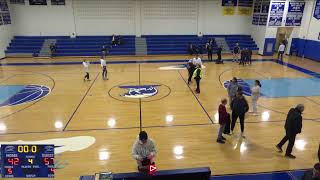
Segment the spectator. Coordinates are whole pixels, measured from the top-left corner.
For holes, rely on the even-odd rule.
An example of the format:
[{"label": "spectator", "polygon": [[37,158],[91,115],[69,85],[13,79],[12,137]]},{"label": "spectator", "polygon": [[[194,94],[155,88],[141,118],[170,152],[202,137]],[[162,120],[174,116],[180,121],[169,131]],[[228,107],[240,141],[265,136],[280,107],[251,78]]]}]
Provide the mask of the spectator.
[{"label": "spectator", "polygon": [[90,64],[88,60],[83,60],[83,65],[85,73],[84,80],[85,81],[86,80],[90,81],[89,70],[89,66]]},{"label": "spectator", "polygon": [[241,128],[241,137],[245,138],[244,133],[244,127],[245,113],[248,112],[249,108],[248,104],[241,90],[237,90],[237,95],[233,100],[231,103],[232,115],[231,130],[231,134],[233,134],[233,132],[236,122],[239,116]]},{"label": "spectator", "polygon": [[279,45],[278,54],[278,60],[283,61],[283,57],[285,49],[285,46],[282,42],[280,46]]},{"label": "spectator", "polygon": [[50,46],[50,54],[52,58],[54,56],[56,52],[56,48],[55,44],[51,43]]},{"label": "spectator", "polygon": [[219,46],[217,50],[217,55],[218,57],[216,61],[216,64],[223,64],[222,55],[222,50],[223,50],[222,46]]},{"label": "spectator", "polygon": [[194,49],[193,44],[189,43],[188,44],[188,49],[189,55],[193,55],[194,53]]},{"label": "spectator", "polygon": [[222,136],[223,131],[224,132],[226,124],[227,124],[229,114],[227,113],[225,105],[227,104],[227,98],[226,100],[225,98],[221,100],[221,105],[220,103],[218,111],[219,115],[219,119],[220,129],[219,127],[217,142],[222,144],[226,143],[223,141],[227,140]]},{"label": "spectator", "polygon": [[206,45],[207,52],[208,58],[208,60],[212,61],[213,59],[212,58],[212,54],[213,48],[212,50],[212,45],[209,41]]},{"label": "spectator", "polygon": [[320,163],[316,163],[313,168],[314,169],[307,170],[304,174],[301,180],[320,180]]},{"label": "spectator", "polygon": [[109,52],[108,48],[104,45],[103,45],[101,50],[102,52],[102,56],[104,57],[109,54]]},{"label": "spectator", "polygon": [[73,32],[70,36],[71,39],[75,39],[76,38],[76,34]]},{"label": "spectator", "polygon": [[231,103],[236,96],[236,94],[239,88],[239,86],[237,82],[237,78],[235,77],[233,77],[233,78],[230,82],[229,86],[227,88],[229,99],[230,106],[231,108]]},{"label": "spectator", "polygon": [[144,131],[142,131],[139,133],[139,137],[136,141],[133,146],[132,153],[133,158],[137,161],[138,169],[139,171],[143,171],[146,167],[152,164],[154,164],[154,159],[156,155],[157,151],[156,150],[155,144],[153,140],[148,138],[148,134]]},{"label": "spectator", "polygon": [[276,146],[278,152],[282,152],[282,147],[289,139],[289,143],[286,150],[285,156],[289,158],[295,159],[296,158],[295,156],[290,153],[292,153],[292,149],[294,145],[296,136],[297,134],[301,133],[302,127],[302,114],[305,108],[304,105],[300,104],[298,104],[295,108],[291,108],[289,112],[288,113],[287,118],[285,124],[285,128],[286,134],[283,138]]},{"label": "spectator", "polygon": [[114,33],[112,36],[111,42],[112,46],[116,46],[116,37]]},{"label": "spectator", "polygon": [[237,62],[239,61],[240,49],[239,42],[238,44],[237,42],[233,49],[233,63],[234,61]]},{"label": "spectator", "polygon": [[249,47],[247,50],[247,54],[248,52],[247,57],[248,55],[247,59],[248,62],[251,66],[252,62],[252,51]]}]

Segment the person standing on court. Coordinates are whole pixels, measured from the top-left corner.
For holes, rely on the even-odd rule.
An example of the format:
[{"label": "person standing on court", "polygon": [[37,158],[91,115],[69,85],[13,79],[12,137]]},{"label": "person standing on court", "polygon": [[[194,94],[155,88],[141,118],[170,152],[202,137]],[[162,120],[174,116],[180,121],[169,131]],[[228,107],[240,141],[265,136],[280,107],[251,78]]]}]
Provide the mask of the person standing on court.
[{"label": "person standing on court", "polygon": [[104,80],[108,80],[107,75],[107,68],[106,59],[105,61],[104,56],[101,56],[100,63],[101,63],[102,73],[102,79]]},{"label": "person standing on court", "polygon": [[84,81],[86,80],[90,81],[89,70],[89,66],[90,64],[88,60],[83,60],[83,64],[82,62],[84,69],[85,72]]},{"label": "person standing on court", "polygon": [[217,57],[218,55],[216,62],[216,64],[223,64],[222,55],[222,50],[223,50],[222,46],[219,46],[217,50]]},{"label": "person standing on court", "polygon": [[239,88],[239,86],[237,82],[237,78],[235,77],[233,77],[233,78],[230,82],[229,86],[227,88],[229,99],[230,106],[231,108],[231,104],[233,100],[236,96],[236,94]]},{"label": "person standing on court", "polygon": [[241,131],[241,135],[244,139],[245,138],[244,133],[244,127],[245,113],[248,112],[249,108],[247,101],[243,95],[243,92],[241,91],[237,91],[237,95],[236,98],[234,98],[231,104],[232,116],[231,130],[231,134],[233,134],[233,132],[236,122],[239,116],[240,121]]},{"label": "person standing on court", "polygon": [[239,62],[240,48],[239,43],[236,43],[236,44],[233,49],[233,62]]},{"label": "person standing on court", "polygon": [[296,135],[301,133],[302,127],[302,114],[305,108],[303,104],[298,104],[295,108],[291,108],[288,113],[285,124],[285,128],[286,134],[283,138],[276,146],[278,152],[282,152],[282,147],[289,139],[289,142],[286,151],[285,156],[289,158],[295,159],[296,158],[295,156],[291,154],[295,141]]},{"label": "person standing on court", "polygon": [[157,153],[155,144],[153,140],[149,138],[148,139],[148,135],[145,131],[141,131],[139,134],[138,138],[134,144],[133,143],[132,153],[132,157],[137,161],[138,169],[139,171],[143,171],[148,165],[153,164],[154,164],[154,161],[156,154]]},{"label": "person standing on court", "polygon": [[281,43],[278,50],[278,60],[283,61],[283,57],[285,49],[285,45],[282,43]]},{"label": "person standing on court", "polygon": [[253,115],[256,115],[254,116],[258,115],[257,110],[257,102],[259,98],[261,93],[260,94],[260,89],[262,85],[261,84],[259,80],[255,80],[255,84],[254,85],[251,89],[252,95],[251,94],[252,98],[252,106],[253,110],[252,111]]},{"label": "person standing on court", "polygon": [[196,83],[197,87],[195,91],[197,93],[195,94],[200,94],[200,80],[202,79],[202,75],[201,64],[197,64],[196,67],[195,71],[193,73],[193,77],[196,81]]},{"label": "person standing on court", "polygon": [[212,50],[212,45],[209,41],[206,45],[207,52],[208,56],[208,60],[210,61],[214,60],[212,58],[212,54],[213,48]]},{"label": "person standing on court", "polygon": [[192,79],[193,73],[194,72],[196,68],[196,64],[200,64],[198,63],[202,64],[201,60],[197,54],[196,57],[189,60],[187,64],[188,74],[189,75],[188,80],[188,85],[189,85]]},{"label": "person standing on court", "polygon": [[217,142],[221,144],[224,144],[226,139],[223,137],[222,133],[224,132],[226,124],[227,123],[229,114],[227,113],[226,109],[227,99],[225,98],[221,100],[221,104],[219,106],[218,111],[219,115],[219,119],[220,129],[219,127]]}]

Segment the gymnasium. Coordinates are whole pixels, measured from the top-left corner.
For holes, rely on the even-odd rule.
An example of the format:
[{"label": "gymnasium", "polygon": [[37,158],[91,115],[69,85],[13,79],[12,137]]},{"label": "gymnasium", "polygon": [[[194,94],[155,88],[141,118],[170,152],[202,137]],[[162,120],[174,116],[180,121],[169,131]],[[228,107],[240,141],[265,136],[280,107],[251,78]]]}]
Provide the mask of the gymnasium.
[{"label": "gymnasium", "polygon": [[[50,178],[59,180],[148,179],[254,180],[290,180],[319,178],[320,122],[320,0],[0,0],[0,176],[4,179],[33,178],[37,179]],[[232,93],[232,84],[236,83],[236,90]],[[154,150],[149,152],[149,146]]]}]

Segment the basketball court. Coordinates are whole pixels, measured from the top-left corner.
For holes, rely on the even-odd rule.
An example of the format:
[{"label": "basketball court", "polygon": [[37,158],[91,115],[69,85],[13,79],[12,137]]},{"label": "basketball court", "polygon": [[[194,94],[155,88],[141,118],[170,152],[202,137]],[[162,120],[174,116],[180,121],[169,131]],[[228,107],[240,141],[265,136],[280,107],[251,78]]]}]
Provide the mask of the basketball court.
[{"label": "basketball court", "polygon": [[[20,143],[32,144],[45,143],[56,145],[56,179],[78,179],[80,175],[91,174],[102,171],[123,172],[136,171],[136,163],[131,156],[132,146],[140,130],[145,130],[156,143],[158,153],[156,161],[159,170],[210,166],[214,175],[268,172],[311,168],[316,158],[316,152],[319,142],[318,131],[320,127],[320,102],[319,81],[320,65],[316,62],[305,60],[302,64],[300,58],[287,58],[284,64],[270,58],[264,59],[260,56],[255,56],[256,61],[250,66],[240,66],[229,61],[218,65],[211,62],[205,62],[204,77],[201,83],[201,95],[194,94],[195,82],[187,86],[187,71],[184,67],[187,56],[158,56],[146,58],[133,57],[111,58],[108,62],[108,80],[102,80],[99,60],[91,57],[90,75],[91,81],[84,82],[81,60],[76,58],[42,59],[40,65],[37,58],[33,60],[20,58],[1,60],[0,89],[10,94],[1,98],[1,144]],[[262,80],[262,93],[266,93],[258,102],[259,116],[246,115],[245,131],[246,139],[240,138],[239,124],[236,125],[235,135],[227,137],[226,144],[221,145],[216,142],[218,128],[217,109],[221,99],[228,96],[223,84],[233,77],[237,77],[249,85],[252,80],[258,79]],[[297,136],[294,152],[298,159],[291,160],[276,152],[274,146],[284,135],[284,124],[287,112],[298,103],[302,103],[306,106],[302,133]],[[142,86],[153,94],[147,97],[132,98],[131,89]],[[283,92],[276,87],[288,86],[290,91]],[[251,106],[251,96],[246,98]]]}]

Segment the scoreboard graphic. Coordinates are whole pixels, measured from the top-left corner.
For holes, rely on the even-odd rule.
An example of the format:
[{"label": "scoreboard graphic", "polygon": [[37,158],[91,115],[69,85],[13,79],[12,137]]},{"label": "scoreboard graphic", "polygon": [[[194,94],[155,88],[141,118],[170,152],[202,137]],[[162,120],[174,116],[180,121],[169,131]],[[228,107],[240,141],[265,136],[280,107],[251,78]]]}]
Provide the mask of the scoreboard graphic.
[{"label": "scoreboard graphic", "polygon": [[21,144],[17,145],[9,144],[1,144],[1,174],[2,178],[54,178],[54,171],[55,173],[54,164],[54,145],[33,145]]}]

